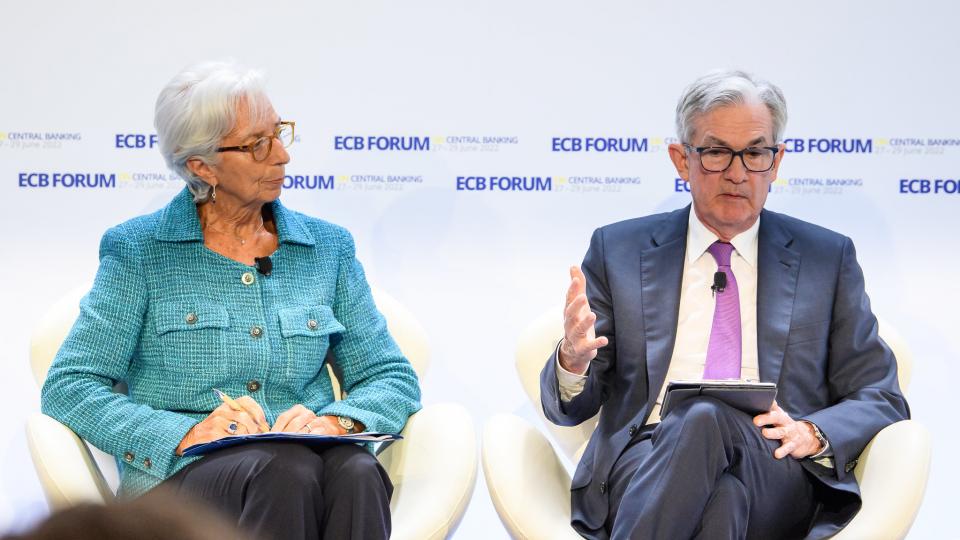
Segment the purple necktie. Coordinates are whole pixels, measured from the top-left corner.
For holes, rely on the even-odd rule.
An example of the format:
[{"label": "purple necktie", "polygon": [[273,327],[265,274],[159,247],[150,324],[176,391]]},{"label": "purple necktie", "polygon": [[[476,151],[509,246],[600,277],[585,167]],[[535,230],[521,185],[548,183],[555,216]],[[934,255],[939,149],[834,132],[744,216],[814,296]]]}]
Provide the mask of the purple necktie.
[{"label": "purple necktie", "polygon": [[726,273],[727,283],[722,292],[716,291],[714,295],[716,299],[715,310],[706,358],[703,379],[739,379],[741,370],[741,321],[738,288],[736,279],[731,269],[730,262],[733,246],[729,243],[717,241],[707,249],[718,263],[718,271]]}]

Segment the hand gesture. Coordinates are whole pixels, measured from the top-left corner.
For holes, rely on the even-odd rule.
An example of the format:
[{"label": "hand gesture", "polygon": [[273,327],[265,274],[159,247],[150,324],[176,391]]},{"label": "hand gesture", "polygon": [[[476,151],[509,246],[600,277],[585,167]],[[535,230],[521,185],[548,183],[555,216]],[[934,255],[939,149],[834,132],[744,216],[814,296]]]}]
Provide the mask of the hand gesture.
[{"label": "hand gesture", "polygon": [[566,303],[564,313],[564,329],[565,335],[559,351],[559,361],[562,366],[569,371],[580,374],[585,373],[590,361],[597,356],[597,349],[608,344],[608,340],[605,336],[596,337],[594,327],[597,317],[591,310],[586,294],[586,278],[578,266],[570,267],[571,282],[566,295]]}]

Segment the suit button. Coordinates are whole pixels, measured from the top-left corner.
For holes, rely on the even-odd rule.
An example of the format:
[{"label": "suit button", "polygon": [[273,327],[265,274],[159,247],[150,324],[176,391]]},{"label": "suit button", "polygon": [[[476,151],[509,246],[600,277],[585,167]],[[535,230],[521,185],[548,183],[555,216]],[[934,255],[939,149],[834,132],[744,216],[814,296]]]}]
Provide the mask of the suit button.
[{"label": "suit button", "polygon": [[143,464],[148,469],[152,467],[152,460],[148,457],[143,459]]},{"label": "suit button", "polygon": [[600,491],[601,494],[605,494],[606,490],[606,484],[605,482],[601,482],[599,487]]},{"label": "suit button", "polygon": [[248,285],[248,286],[253,284],[255,280],[253,273],[249,272],[244,272],[241,277],[241,281],[244,285]]},{"label": "suit button", "polygon": [[198,318],[196,314],[192,312],[191,312],[186,315],[185,319],[186,323],[190,324],[194,324],[197,322]]},{"label": "suit button", "polygon": [[638,430],[638,429],[637,425],[631,425],[628,430],[629,437],[633,437],[637,434]]},{"label": "suit button", "polygon": [[258,338],[262,336],[263,332],[263,328],[257,325],[254,325],[250,330],[250,335],[255,338]]},{"label": "suit button", "polygon": [[127,451],[129,452],[125,452],[123,458],[126,463],[131,463],[135,460],[135,455],[131,452]]},{"label": "suit button", "polygon": [[252,393],[257,391],[261,388],[261,384],[259,381],[255,380],[250,380],[246,385],[247,390]]}]

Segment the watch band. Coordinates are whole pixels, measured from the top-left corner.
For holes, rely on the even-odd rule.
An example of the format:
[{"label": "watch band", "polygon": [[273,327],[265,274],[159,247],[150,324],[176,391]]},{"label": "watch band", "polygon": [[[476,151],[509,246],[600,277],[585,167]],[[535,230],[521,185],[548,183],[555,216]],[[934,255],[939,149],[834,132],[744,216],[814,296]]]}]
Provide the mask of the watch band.
[{"label": "watch band", "polygon": [[829,442],[822,433],[818,426],[812,422],[806,421],[812,428],[815,436],[818,440],[821,445],[821,449],[815,454],[808,458],[814,460],[819,458],[825,454],[829,450],[830,446]]}]

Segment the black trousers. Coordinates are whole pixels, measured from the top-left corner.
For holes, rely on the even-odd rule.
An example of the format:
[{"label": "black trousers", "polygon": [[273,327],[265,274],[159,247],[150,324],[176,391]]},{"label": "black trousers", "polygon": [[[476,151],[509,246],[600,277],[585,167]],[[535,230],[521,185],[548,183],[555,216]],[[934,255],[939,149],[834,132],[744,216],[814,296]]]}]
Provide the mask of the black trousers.
[{"label": "black trousers", "polygon": [[794,458],[775,459],[773,453],[780,443],[763,437],[749,415],[712,398],[701,397],[688,400],[675,409],[655,428],[639,435],[621,455],[611,471],[609,497],[610,510],[604,532],[614,539],[739,539],[743,538],[772,539],[803,538],[815,510],[813,479]]},{"label": "black trousers", "polygon": [[235,521],[240,529],[260,539],[388,539],[391,529],[389,502],[393,488],[388,476],[375,457],[363,447],[351,444],[338,445],[316,450],[290,442],[259,442],[225,449],[211,454],[189,465],[163,482],[162,487],[205,501],[215,510]]}]

